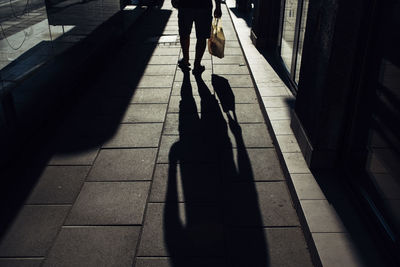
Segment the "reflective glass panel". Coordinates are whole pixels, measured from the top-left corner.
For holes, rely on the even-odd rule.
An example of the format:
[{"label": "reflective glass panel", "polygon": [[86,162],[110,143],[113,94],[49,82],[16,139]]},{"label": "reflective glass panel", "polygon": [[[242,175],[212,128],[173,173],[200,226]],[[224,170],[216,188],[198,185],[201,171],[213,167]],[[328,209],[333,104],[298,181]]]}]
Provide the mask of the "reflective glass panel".
[{"label": "reflective glass panel", "polygon": [[285,0],[285,6],[283,20],[282,38],[281,43],[281,56],[289,72],[291,71],[291,66],[293,57],[293,53],[295,34],[296,16],[297,12],[298,0]]},{"label": "reflective glass panel", "polygon": [[303,4],[302,13],[299,36],[298,46],[297,57],[295,75],[295,81],[297,85],[299,81],[300,72],[300,69],[302,56],[304,41],[305,32],[306,28],[306,21],[308,12],[308,8],[309,0],[304,0]]}]

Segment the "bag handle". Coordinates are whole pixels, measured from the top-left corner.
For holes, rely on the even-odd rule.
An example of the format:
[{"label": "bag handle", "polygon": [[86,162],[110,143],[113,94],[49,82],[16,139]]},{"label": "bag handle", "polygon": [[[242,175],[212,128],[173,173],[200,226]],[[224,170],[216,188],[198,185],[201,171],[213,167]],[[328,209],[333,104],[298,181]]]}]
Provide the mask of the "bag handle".
[{"label": "bag handle", "polygon": [[221,18],[214,18],[213,24],[216,26],[218,26],[220,19]]},{"label": "bag handle", "polygon": [[218,24],[220,19],[221,18],[214,18],[212,23],[214,27],[212,27],[213,31],[212,29],[212,35],[216,35],[217,33]]}]

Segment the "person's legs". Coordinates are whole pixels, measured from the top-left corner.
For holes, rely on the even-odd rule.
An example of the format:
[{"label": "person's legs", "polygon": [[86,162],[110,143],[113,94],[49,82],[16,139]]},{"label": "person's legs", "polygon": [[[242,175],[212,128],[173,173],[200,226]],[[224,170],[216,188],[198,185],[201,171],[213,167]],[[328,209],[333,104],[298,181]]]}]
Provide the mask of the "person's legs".
[{"label": "person's legs", "polygon": [[178,62],[179,66],[182,67],[187,67],[190,65],[189,60],[189,56],[190,36],[191,30],[194,19],[194,10],[185,8],[181,8],[178,12],[178,22],[179,28],[180,42],[182,50],[183,56]]},{"label": "person's legs", "polygon": [[196,39],[197,37],[196,48],[194,66],[193,72],[200,73],[204,71],[205,67],[201,65],[201,61],[203,57],[206,47],[206,41],[210,36],[211,25],[212,19],[212,15],[211,9],[205,9],[203,10],[197,10],[196,17],[194,21],[196,29]]},{"label": "person's legs", "polygon": [[190,39],[190,35],[186,35],[188,36],[180,36],[180,42],[182,50],[183,56],[184,57],[180,60],[179,64],[185,65],[189,65],[189,53]]},{"label": "person's legs", "polygon": [[200,38],[198,38],[196,44],[195,56],[194,67],[200,67],[201,65],[201,61],[205,51],[206,47],[206,39]]}]

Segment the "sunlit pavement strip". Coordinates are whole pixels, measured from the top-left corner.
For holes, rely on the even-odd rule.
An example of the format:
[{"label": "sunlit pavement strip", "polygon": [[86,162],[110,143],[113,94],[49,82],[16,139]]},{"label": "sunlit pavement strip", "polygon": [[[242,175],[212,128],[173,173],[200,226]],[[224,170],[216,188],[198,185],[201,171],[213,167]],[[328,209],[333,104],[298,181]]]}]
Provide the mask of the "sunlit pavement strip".
[{"label": "sunlit pavement strip", "polygon": [[[237,33],[246,58],[263,102],[263,106],[269,118],[277,143],[278,148],[283,157],[283,161],[288,171],[287,173],[296,193],[301,211],[304,215],[309,228],[320,259],[323,266],[362,266],[364,265],[359,252],[356,249],[351,238],[336,212],[328,202],[315,179],[311,173],[303,157],[296,139],[290,127],[291,113],[291,108],[290,104],[295,99],[290,91],[280,79],[273,69],[252,43],[250,36],[250,28],[243,19],[237,18],[233,12],[229,12]],[[235,0],[227,0],[227,6],[231,8],[235,7]],[[326,226],[321,229],[321,225]]]}]

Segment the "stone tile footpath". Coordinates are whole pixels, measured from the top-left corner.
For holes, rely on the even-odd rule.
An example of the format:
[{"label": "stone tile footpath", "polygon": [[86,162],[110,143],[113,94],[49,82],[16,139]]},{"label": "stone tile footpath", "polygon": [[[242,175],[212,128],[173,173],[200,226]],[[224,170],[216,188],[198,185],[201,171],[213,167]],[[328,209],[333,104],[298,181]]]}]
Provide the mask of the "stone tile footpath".
[{"label": "stone tile footpath", "polygon": [[[224,4],[222,22],[226,39],[225,57],[221,60],[206,53],[203,62],[207,70],[198,78],[190,72],[183,72],[176,65],[181,53],[178,35],[177,13],[167,0],[161,9],[154,9],[142,19],[118,50],[112,52],[112,59],[96,77],[80,88],[82,93],[38,156],[28,167],[33,170],[30,175],[37,174],[37,180],[24,204],[0,242],[0,266],[134,266],[138,267],[219,266],[312,266],[311,258],[276,151],[258,101],[252,79],[227,10]],[[192,31],[191,60],[193,65],[195,35]]]}]

